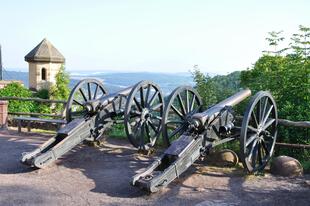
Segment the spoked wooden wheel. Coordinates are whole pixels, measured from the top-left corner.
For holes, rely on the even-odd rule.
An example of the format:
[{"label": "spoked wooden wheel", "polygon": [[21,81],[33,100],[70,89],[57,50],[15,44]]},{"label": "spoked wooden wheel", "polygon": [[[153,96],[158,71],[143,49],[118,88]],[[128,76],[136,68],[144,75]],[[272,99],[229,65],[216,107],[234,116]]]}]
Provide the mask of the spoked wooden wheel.
[{"label": "spoked wooden wheel", "polygon": [[273,153],[277,135],[277,128],[278,120],[276,104],[273,98],[269,92],[262,91],[257,93],[251,100],[246,110],[242,124],[240,140],[241,150],[241,158],[243,162],[244,167],[250,172],[255,172],[263,170],[270,159]]},{"label": "spoked wooden wheel", "polygon": [[151,82],[147,81],[142,81],[135,85],[130,93],[126,104],[124,118],[125,128],[129,141],[137,148],[141,150],[148,150],[153,147],[157,139],[161,132],[161,126],[162,116],[164,108],[164,102],[161,90],[157,85]]},{"label": "spoked wooden wheel", "polygon": [[180,134],[181,134],[187,129],[189,125],[190,117],[194,114],[200,111],[202,106],[202,102],[201,98],[196,90],[189,86],[182,86],[175,89],[170,95],[167,102],[164,113],[163,118],[163,136],[164,142],[168,147],[172,141],[178,138]]},{"label": "spoked wooden wheel", "polygon": [[101,98],[103,96],[107,95],[107,92],[103,85],[99,80],[93,79],[84,79],[77,83],[75,87],[72,90],[69,97],[66,107],[66,119],[68,123],[74,119],[83,117],[87,112],[85,106],[87,102]]}]

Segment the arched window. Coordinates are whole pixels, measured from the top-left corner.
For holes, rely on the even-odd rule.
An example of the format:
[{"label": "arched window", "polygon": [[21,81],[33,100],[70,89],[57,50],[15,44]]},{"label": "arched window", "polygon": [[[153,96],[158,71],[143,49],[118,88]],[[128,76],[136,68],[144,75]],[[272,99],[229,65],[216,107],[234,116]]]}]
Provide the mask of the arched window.
[{"label": "arched window", "polygon": [[42,68],[41,73],[41,78],[42,80],[46,80],[46,69],[44,68]]}]

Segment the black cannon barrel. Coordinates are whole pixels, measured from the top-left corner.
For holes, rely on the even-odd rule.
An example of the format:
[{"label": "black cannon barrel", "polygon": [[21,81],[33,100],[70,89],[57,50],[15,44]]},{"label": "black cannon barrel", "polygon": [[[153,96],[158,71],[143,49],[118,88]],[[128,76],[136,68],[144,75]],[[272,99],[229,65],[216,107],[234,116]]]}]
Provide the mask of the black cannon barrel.
[{"label": "black cannon barrel", "polygon": [[192,117],[192,124],[197,128],[202,126],[209,122],[213,121],[214,119],[225,106],[234,106],[236,105],[251,95],[251,90],[249,89],[245,89],[222,101],[203,112],[194,114]]},{"label": "black cannon barrel", "polygon": [[109,94],[98,99],[87,102],[87,104],[85,106],[88,112],[93,113],[91,112],[95,112],[99,104],[102,107],[104,107],[110,103],[118,96],[122,95],[128,97],[130,93],[133,87],[133,86],[125,88],[124,89],[114,93]]}]

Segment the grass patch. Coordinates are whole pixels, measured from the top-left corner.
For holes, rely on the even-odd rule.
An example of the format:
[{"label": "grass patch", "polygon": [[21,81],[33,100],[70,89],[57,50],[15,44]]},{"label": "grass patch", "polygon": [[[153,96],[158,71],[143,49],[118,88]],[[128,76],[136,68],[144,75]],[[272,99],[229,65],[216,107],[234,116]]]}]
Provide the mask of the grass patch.
[{"label": "grass patch", "polygon": [[127,139],[127,136],[125,131],[124,124],[115,124],[108,130],[106,135],[109,137],[121,139]]}]

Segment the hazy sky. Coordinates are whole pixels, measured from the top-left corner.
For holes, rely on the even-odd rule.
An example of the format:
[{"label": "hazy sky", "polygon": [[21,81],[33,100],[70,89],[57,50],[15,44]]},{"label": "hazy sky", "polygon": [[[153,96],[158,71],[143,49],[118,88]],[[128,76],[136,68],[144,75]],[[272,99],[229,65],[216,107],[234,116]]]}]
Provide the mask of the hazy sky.
[{"label": "hazy sky", "polygon": [[187,71],[197,64],[202,71],[214,73],[225,73],[251,66],[268,46],[265,40],[267,32],[283,30],[287,37],[298,30],[298,25],[310,26],[310,0],[256,0],[213,1],[203,0],[118,0],[76,1],[55,0],[51,1],[35,0],[20,1],[14,0],[0,0],[0,41],[3,53],[3,61],[5,68],[27,68],[27,64],[23,57],[45,37],[52,42],[55,46],[66,57],[66,67],[69,71],[88,70],[157,71],[164,72]]}]

